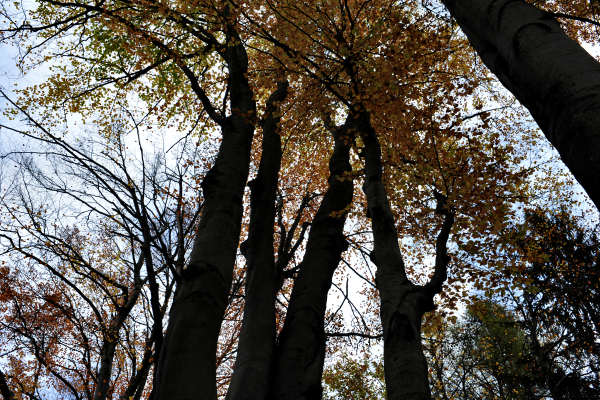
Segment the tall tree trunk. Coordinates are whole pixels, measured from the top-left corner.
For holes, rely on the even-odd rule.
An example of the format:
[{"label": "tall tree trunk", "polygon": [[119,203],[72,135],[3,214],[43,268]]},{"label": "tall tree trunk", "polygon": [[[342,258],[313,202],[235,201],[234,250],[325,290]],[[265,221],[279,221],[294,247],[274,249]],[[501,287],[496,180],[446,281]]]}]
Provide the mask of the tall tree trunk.
[{"label": "tall tree trunk", "polygon": [[600,209],[600,64],[575,42],[568,37],[550,14],[520,0],[442,0],[486,65],[530,112],[548,139],[559,152],[563,161],[586,191],[596,206]]},{"label": "tall tree trunk", "polygon": [[382,181],[381,152],[376,135],[370,124],[370,116],[364,112],[359,119],[360,129],[365,147],[365,166],[366,174],[363,190],[367,198],[369,214],[371,218],[374,238],[374,249],[370,257],[377,266],[376,283],[381,298],[380,315],[383,329],[384,345],[384,370],[388,400],[427,400],[431,398],[426,361],[421,344],[421,318],[425,311],[422,306],[421,291],[408,280],[399,246],[394,218],[389,205],[385,187]]},{"label": "tall tree trunk", "polygon": [[222,140],[215,164],[203,179],[204,204],[189,263],[184,269],[171,307],[168,326],[159,364],[158,387],[153,398],[163,400],[216,399],[216,354],[218,337],[229,293],[241,227],[243,194],[249,170],[251,144],[254,131],[256,107],[252,92],[247,79],[247,55],[240,39],[230,26],[227,34],[234,37],[228,43],[225,57],[229,70],[229,80],[231,115],[221,122]]},{"label": "tall tree trunk", "polygon": [[349,160],[352,133],[347,124],[342,127],[333,129],[335,144],[329,164],[330,173],[328,189],[313,220],[299,274],[295,281],[284,325],[278,339],[270,399],[303,400],[312,400],[321,399],[322,393],[321,380],[325,355],[325,344],[324,321],[328,292],[331,285],[333,274],[341,259],[341,254],[348,247],[343,232],[348,208],[352,201],[353,189],[352,169]]},{"label": "tall tree trunk", "polygon": [[261,160],[256,178],[251,182],[250,223],[248,240],[243,246],[247,264],[244,316],[239,341],[234,372],[226,398],[230,400],[265,400],[268,391],[272,359],[275,343],[276,328],[275,321],[275,298],[279,280],[275,264],[273,242],[274,238],[275,206],[282,152],[278,126],[280,105],[287,95],[287,82],[280,82],[276,91],[268,99],[266,112],[261,124],[263,133]]},{"label": "tall tree trunk", "polygon": [[377,267],[376,285],[381,297],[380,316],[383,328],[384,348],[384,370],[388,400],[430,400],[431,396],[428,378],[428,369],[421,342],[421,324],[424,313],[434,309],[433,298],[435,294],[440,292],[447,275],[446,270],[448,259],[446,252],[446,244],[454,219],[453,213],[448,209],[442,196],[438,194],[438,213],[446,215],[436,243],[436,258],[434,274],[430,282],[423,286],[415,285],[408,279],[399,245],[394,219],[382,179],[381,149],[376,134],[371,125],[369,113],[363,111],[358,115],[356,123],[364,143],[365,171],[365,179],[363,189],[367,198],[369,215],[372,220],[372,227],[374,238],[374,248],[370,256]]}]

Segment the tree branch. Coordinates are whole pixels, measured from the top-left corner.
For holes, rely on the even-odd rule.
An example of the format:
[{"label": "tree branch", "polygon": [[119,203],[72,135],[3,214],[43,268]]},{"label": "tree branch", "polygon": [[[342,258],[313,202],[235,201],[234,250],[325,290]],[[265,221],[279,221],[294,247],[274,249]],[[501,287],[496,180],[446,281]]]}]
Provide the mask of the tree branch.
[{"label": "tree branch", "polygon": [[444,219],[436,241],[436,253],[434,274],[429,282],[425,286],[425,290],[433,296],[434,295],[441,292],[442,286],[447,277],[447,266],[449,261],[449,257],[447,253],[447,242],[454,222],[455,212],[447,203],[447,197],[436,191],[435,190],[434,195],[437,201],[436,214],[443,215]]}]

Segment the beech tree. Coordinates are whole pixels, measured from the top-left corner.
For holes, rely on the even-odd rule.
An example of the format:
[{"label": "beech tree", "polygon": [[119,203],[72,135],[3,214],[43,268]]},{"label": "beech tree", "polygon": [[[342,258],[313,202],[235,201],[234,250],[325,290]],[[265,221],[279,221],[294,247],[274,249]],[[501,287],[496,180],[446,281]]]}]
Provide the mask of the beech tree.
[{"label": "beech tree", "polygon": [[[177,181],[201,182],[193,209],[199,220],[182,229],[182,199],[176,199],[176,251],[160,240],[164,232],[152,224],[161,219],[136,205],[134,173],[116,182],[129,197],[114,206],[127,214],[121,219],[139,223],[141,258],[146,264],[147,284],[155,324],[151,329],[154,351],[151,385],[139,384],[154,399],[215,399],[225,391],[228,399],[314,399],[322,397],[321,382],[326,352],[327,298],[334,274],[351,242],[346,222],[371,228],[373,245],[365,252],[377,268],[376,279],[365,279],[379,291],[387,398],[427,399],[431,397],[421,339],[422,317],[435,309],[434,297],[439,294],[450,308],[457,302],[460,277],[445,287],[447,276],[461,276],[463,266],[457,259],[449,272],[452,243],[461,248],[465,237],[496,238],[515,213],[509,201],[528,197],[528,190],[520,154],[506,125],[499,127],[500,118],[476,105],[473,116],[461,112],[476,100],[478,87],[487,78],[476,75],[468,59],[468,47],[449,22],[417,2],[349,1],[294,2],[285,0],[165,2],[116,0],[107,2],[43,0],[28,9],[5,5],[3,39],[21,45],[23,70],[33,70],[40,61],[50,63],[49,78],[19,90],[6,116],[27,119],[28,128],[16,128],[16,122],[2,124],[15,132],[59,143],[67,127],[92,125],[105,140],[126,147],[126,136],[114,129],[119,109],[130,110],[141,137],[152,128],[166,129],[170,134],[212,144],[216,155],[206,157],[206,169]],[[163,253],[175,286],[164,338],[160,314],[170,297],[159,293],[151,277],[164,266],[150,264],[152,249]],[[235,363],[217,392],[217,365],[224,365],[218,350],[231,351],[239,334]],[[98,390],[98,398],[132,395],[115,387]],[[401,235],[419,244],[416,255],[402,248]],[[183,169],[197,161],[178,158],[174,163]],[[96,178],[92,157],[82,166]],[[223,346],[230,321],[236,334]],[[354,180],[362,181],[363,194],[354,189]],[[237,267],[238,253],[245,259],[243,270]],[[4,237],[15,250],[12,231]],[[194,243],[188,253],[181,244],[187,240]],[[116,376],[108,363],[107,376]],[[109,194],[115,183],[104,184]],[[127,158],[117,151],[117,160]]]},{"label": "beech tree", "polygon": [[[598,131],[598,110],[600,106],[600,94],[598,87],[600,80],[600,63],[564,32],[556,18],[570,16],[563,13],[553,13],[539,8],[522,0],[516,1],[508,0],[498,1],[442,0],[486,65],[529,111],[547,138],[558,151],[563,161],[586,191],[596,206],[600,208],[599,177],[600,137]],[[586,13],[594,13],[595,2],[574,2],[570,6],[585,13],[578,18],[585,21]]]}]

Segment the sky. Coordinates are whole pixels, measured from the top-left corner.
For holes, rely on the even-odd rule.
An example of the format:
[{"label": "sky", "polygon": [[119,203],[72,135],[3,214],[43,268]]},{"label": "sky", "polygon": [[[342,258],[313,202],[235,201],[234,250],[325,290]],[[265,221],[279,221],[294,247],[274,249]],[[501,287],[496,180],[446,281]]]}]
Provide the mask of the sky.
[{"label": "sky", "polygon": [[[8,94],[10,94],[15,84],[20,85],[30,84],[44,79],[47,69],[36,70],[34,74],[23,76],[16,67],[15,63],[17,52],[15,48],[2,44],[0,47],[0,88]],[[579,196],[583,205],[580,211],[592,222],[598,222],[598,213],[589,202],[585,200],[585,196],[581,188],[575,183],[577,196]],[[22,143],[18,143],[15,135],[10,135],[10,143],[7,139],[9,136],[4,129],[0,129],[0,155],[16,147],[22,146]],[[355,278],[350,281],[349,286],[352,299],[358,303],[360,297],[356,295],[362,285],[358,278]],[[600,46],[583,45],[587,51],[596,56],[600,55]],[[335,309],[337,300],[332,295],[329,304],[329,309]],[[0,161],[0,194],[3,187],[2,176],[3,178],[1,160]],[[5,104],[4,100],[0,98],[0,108],[4,108]],[[5,123],[5,118],[0,115],[0,123]],[[353,315],[349,311],[346,304],[346,315]],[[163,147],[170,147],[169,143],[163,144]],[[176,135],[168,135],[165,137],[176,137]],[[332,294],[336,294],[337,290],[333,289]],[[554,151],[548,146],[547,151]],[[380,348],[374,348],[375,351],[380,351]],[[433,262],[433,258],[427,260]]]}]

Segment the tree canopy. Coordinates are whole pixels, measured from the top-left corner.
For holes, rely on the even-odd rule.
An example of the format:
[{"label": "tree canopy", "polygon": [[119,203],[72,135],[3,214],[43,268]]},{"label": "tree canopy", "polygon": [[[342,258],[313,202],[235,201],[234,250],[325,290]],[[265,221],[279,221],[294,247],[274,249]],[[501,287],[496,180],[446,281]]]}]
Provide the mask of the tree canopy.
[{"label": "tree canopy", "polygon": [[[596,306],[598,251],[590,223],[597,215],[600,166],[598,62],[577,43],[595,40],[597,2],[319,0],[71,1],[41,0],[30,3],[2,3],[2,44],[17,50],[16,65],[27,79],[0,90],[3,101],[0,184],[0,344],[0,392],[5,398],[150,399],[320,399],[324,394],[347,398],[448,399],[451,392],[482,398],[538,398],[547,390],[554,399],[583,398],[597,391],[598,321]],[[353,357],[348,348],[365,351],[372,345],[381,349],[383,362]],[[458,365],[464,370],[463,387],[443,366]],[[561,385],[542,380],[542,374],[570,384]],[[468,305],[467,322],[460,322],[460,309]]]}]

